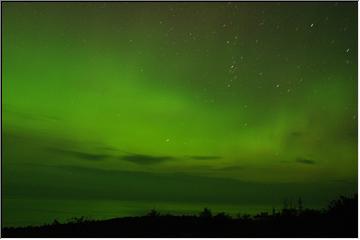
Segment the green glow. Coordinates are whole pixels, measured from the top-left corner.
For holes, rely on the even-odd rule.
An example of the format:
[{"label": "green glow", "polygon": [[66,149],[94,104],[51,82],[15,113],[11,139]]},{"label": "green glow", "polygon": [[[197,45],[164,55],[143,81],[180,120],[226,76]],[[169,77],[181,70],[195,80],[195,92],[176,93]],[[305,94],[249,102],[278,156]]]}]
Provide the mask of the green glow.
[{"label": "green glow", "polygon": [[[270,209],[281,204],[284,198],[302,196],[308,206],[321,206],[337,195],[357,192],[357,12],[356,3],[159,3],[27,3],[4,2],[3,7],[3,54],[2,97],[4,223],[10,225],[33,224],[67,216],[90,215],[95,218],[109,216],[100,211],[111,211],[110,216],[137,214],[152,205],[177,212],[194,211],[199,206],[252,212],[260,206]],[[82,211],[67,208],[70,201],[82,205]],[[134,204],[129,208],[119,208],[120,203],[130,202]]]}]

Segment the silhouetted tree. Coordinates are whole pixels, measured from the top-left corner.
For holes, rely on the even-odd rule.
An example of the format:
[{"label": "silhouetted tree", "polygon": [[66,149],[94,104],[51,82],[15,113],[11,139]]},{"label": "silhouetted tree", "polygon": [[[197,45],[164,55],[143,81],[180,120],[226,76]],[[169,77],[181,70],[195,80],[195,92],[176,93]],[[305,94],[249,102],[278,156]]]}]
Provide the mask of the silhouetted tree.
[{"label": "silhouetted tree", "polygon": [[245,215],[242,215],[242,220],[247,220],[245,221],[251,220],[251,215],[247,214],[243,214]]},{"label": "silhouetted tree", "polygon": [[60,223],[57,219],[54,219],[53,223],[52,221],[52,225],[60,225]]},{"label": "silhouetted tree", "polygon": [[285,197],[283,204],[283,210],[285,210],[289,208],[289,204],[287,199]]},{"label": "silhouetted tree", "polygon": [[210,209],[206,208],[205,207],[201,213],[200,211],[200,217],[203,218],[212,218],[212,213]]},{"label": "silhouetted tree", "polygon": [[272,208],[272,216],[275,216],[276,214],[276,212],[275,208]]},{"label": "silhouetted tree", "polygon": [[219,212],[221,213],[216,214],[214,218],[217,220],[221,220],[222,221],[231,219],[231,217],[227,214],[224,212]]},{"label": "silhouetted tree", "polygon": [[299,197],[298,202],[298,210],[300,214],[303,210],[303,203],[301,197]]},{"label": "silhouetted tree", "polygon": [[156,217],[160,216],[160,213],[155,209],[151,209],[150,212],[145,216],[152,217]]},{"label": "silhouetted tree", "polygon": [[357,215],[357,208],[358,210],[357,203],[357,196],[356,194],[353,198],[349,198],[344,196],[340,196],[340,198],[336,200],[331,201],[328,207],[328,214],[333,216],[346,218],[348,217]]}]

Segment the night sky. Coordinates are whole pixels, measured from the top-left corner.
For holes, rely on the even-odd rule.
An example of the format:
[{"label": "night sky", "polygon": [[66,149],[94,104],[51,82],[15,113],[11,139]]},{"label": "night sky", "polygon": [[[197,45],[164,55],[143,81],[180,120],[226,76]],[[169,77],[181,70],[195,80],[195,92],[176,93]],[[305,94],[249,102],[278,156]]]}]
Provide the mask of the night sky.
[{"label": "night sky", "polygon": [[334,2],[263,3],[259,2],[125,3],[18,3],[2,2],[2,103],[3,225],[38,224],[82,216],[98,219],[118,216],[143,214],[152,208],[177,214],[198,212],[205,207],[230,213],[266,211],[281,207],[285,199],[303,198],[304,207],[325,207],[327,202],[340,195],[357,193],[357,2],[338,3]]}]

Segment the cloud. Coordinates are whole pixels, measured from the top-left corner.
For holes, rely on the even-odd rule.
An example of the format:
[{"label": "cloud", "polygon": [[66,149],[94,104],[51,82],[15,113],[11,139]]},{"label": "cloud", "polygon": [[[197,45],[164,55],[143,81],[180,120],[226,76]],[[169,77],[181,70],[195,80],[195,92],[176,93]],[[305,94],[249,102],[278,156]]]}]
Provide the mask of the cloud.
[{"label": "cloud", "polygon": [[291,132],[290,135],[292,137],[300,137],[304,134],[302,132],[298,131],[293,131],[295,132]]},{"label": "cloud", "polygon": [[316,162],[314,160],[302,158],[298,158],[297,157],[296,162],[303,164],[315,164]]},{"label": "cloud", "polygon": [[221,157],[219,156],[189,156],[189,158],[197,160],[208,160],[221,159]]},{"label": "cloud", "polygon": [[103,160],[111,156],[104,154],[97,154],[84,152],[71,150],[57,149],[53,149],[52,147],[51,151],[65,155],[72,156],[78,158],[84,159],[92,161],[98,161]]},{"label": "cloud", "polygon": [[225,167],[216,169],[216,170],[223,171],[231,171],[238,170],[242,170],[245,168],[242,166],[227,166],[229,167]]},{"label": "cloud", "polygon": [[121,157],[119,157],[123,160],[124,160],[138,164],[142,165],[146,165],[157,164],[165,161],[174,159],[174,157],[166,156],[155,156],[139,154],[130,154],[132,155],[128,155]]},{"label": "cloud", "polygon": [[18,118],[35,121],[56,121],[60,120],[60,118],[44,114],[35,113],[37,114],[35,114],[21,111],[15,110],[11,106],[5,105],[3,111],[6,115],[8,114]]},{"label": "cloud", "polygon": [[55,153],[69,156],[92,161],[100,161],[109,158],[124,160],[130,162],[141,165],[146,165],[157,164],[168,160],[175,159],[174,157],[168,156],[154,156],[134,153],[124,152],[124,153],[128,155],[122,156],[110,154],[96,153],[92,153],[81,151],[75,150],[71,150],[55,148],[50,148],[49,150]]}]

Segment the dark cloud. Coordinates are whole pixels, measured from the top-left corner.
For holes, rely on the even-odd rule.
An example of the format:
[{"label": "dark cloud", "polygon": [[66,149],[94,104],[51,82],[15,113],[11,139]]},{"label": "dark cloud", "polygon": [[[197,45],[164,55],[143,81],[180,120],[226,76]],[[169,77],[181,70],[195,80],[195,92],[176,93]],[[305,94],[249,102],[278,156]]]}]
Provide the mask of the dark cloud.
[{"label": "dark cloud", "polygon": [[219,156],[187,156],[190,158],[196,160],[208,160],[221,159],[221,157]]},{"label": "dark cloud", "polygon": [[35,121],[56,121],[61,120],[57,117],[56,117],[44,114],[36,114],[20,111],[15,110],[11,107],[9,107],[6,105],[5,104],[3,111],[6,114],[12,115],[13,116],[19,118]]},{"label": "dark cloud", "polygon": [[98,161],[103,160],[110,157],[109,155],[103,154],[97,154],[85,152],[71,150],[57,149],[51,148],[50,150],[59,154],[61,154],[71,156],[78,158],[84,159],[92,161]]},{"label": "dark cloud", "polygon": [[297,157],[296,162],[304,164],[315,164],[316,162],[314,160],[302,158],[298,158]]},{"label": "dark cloud", "polygon": [[124,160],[138,164],[145,165],[157,164],[162,162],[174,159],[174,157],[166,156],[155,156],[139,154],[130,154],[132,155],[128,155],[120,157],[120,159]]},{"label": "dark cloud", "polygon": [[229,167],[225,167],[216,169],[216,170],[223,171],[231,171],[238,170],[242,170],[245,168],[242,166],[227,166]]},{"label": "dark cloud", "polygon": [[175,159],[174,157],[168,156],[154,156],[142,154],[132,153],[122,151],[128,155],[122,156],[114,155],[112,154],[92,153],[81,151],[75,150],[71,150],[55,148],[50,148],[49,150],[58,154],[61,154],[92,161],[99,161],[104,160],[108,158],[115,158],[131,162],[136,164],[145,165],[157,164],[168,160]]},{"label": "dark cloud", "polygon": [[302,133],[298,131],[295,131],[289,134],[291,135],[289,136],[294,137],[301,137],[303,134]]},{"label": "dark cloud", "polygon": [[106,146],[104,147],[99,147],[100,150],[111,151],[118,151],[118,149],[111,147]]}]

